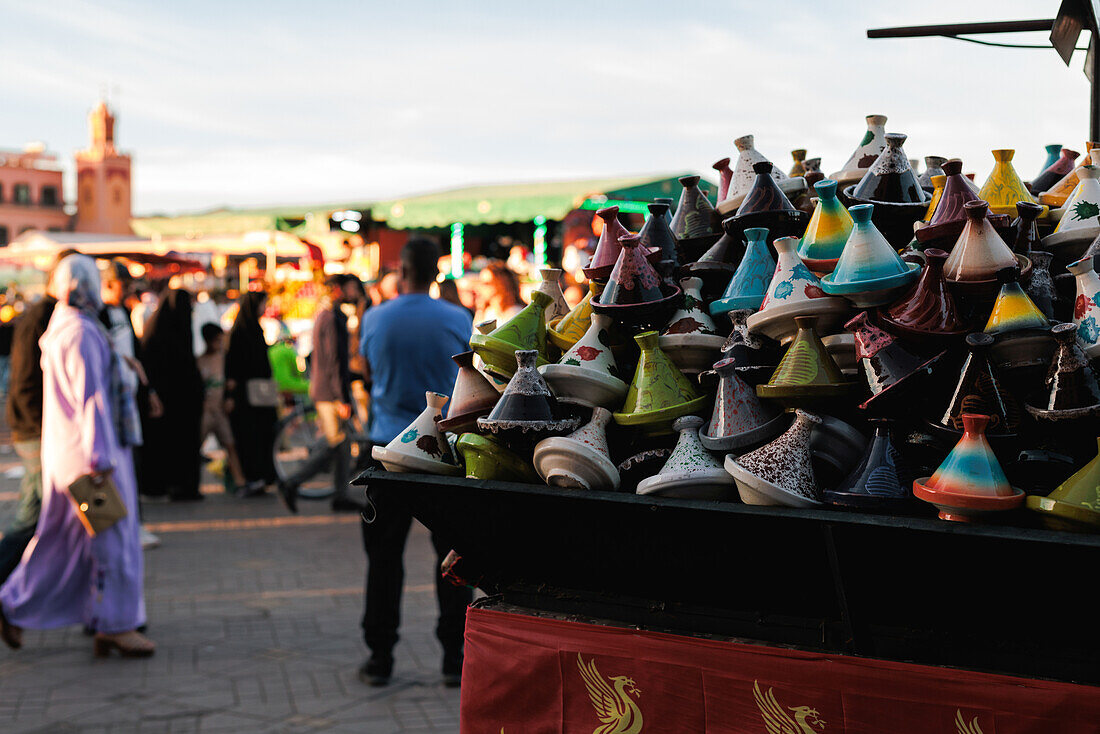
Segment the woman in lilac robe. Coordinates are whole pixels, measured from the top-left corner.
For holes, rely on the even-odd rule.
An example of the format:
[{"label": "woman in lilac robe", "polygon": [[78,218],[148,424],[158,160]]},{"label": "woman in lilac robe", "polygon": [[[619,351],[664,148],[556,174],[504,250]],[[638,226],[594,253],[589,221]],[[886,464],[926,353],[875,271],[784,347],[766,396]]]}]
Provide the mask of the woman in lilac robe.
[{"label": "woman in lilac robe", "polygon": [[[51,281],[59,301],[41,341],[44,385],[42,453],[43,497],[38,527],[17,568],[0,589],[0,620],[4,641],[16,649],[22,644],[22,628],[46,629],[81,623],[95,631],[94,653],[105,656],[114,648],[125,656],[148,656],[155,646],[136,629],[145,623],[142,558],[136,488],[131,452],[124,439],[130,434],[132,405],[120,391],[119,362],[96,315],[101,307],[99,273],[92,258],[73,254],[60,262]],[[67,489],[80,475],[109,470],[127,509],[127,517],[91,538],[78,518]]]}]

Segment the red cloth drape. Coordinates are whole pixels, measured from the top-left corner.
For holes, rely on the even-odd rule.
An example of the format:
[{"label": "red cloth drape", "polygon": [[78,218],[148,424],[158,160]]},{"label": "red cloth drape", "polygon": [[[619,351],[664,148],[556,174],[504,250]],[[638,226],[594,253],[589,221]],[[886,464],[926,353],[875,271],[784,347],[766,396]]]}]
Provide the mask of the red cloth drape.
[{"label": "red cloth drape", "polygon": [[462,734],[548,734],[561,732],[591,734],[1023,734],[1100,734],[1100,688],[925,666],[638,631],[473,608],[468,611],[461,708]]}]

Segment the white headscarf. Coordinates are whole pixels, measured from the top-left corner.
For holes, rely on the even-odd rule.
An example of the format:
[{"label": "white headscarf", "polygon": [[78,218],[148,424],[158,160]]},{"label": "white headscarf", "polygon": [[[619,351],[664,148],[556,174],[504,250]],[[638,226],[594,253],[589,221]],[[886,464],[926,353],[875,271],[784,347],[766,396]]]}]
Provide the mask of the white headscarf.
[{"label": "white headscarf", "polygon": [[62,259],[55,269],[51,278],[51,290],[59,302],[84,311],[95,318],[103,306],[101,298],[101,281],[98,269],[93,258],[80,254],[72,254]]}]

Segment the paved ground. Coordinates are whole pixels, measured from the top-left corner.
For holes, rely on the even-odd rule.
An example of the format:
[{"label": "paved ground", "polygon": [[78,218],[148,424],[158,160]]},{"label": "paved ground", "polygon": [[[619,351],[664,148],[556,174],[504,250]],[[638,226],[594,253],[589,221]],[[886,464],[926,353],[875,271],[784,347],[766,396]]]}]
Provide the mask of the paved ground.
[{"label": "paved ground", "polygon": [[[149,634],[159,646],[151,660],[93,659],[90,640],[78,629],[27,633],[24,649],[15,654],[0,646],[0,731],[6,734],[172,732],[349,732],[379,734],[402,732],[458,732],[458,690],[443,688],[440,682],[441,649],[435,639],[434,556],[425,530],[417,524],[409,539],[402,633],[394,679],[389,688],[371,689],[357,680],[356,669],[366,655],[359,631],[365,563],[356,516],[328,514],[326,502],[304,503],[300,517],[288,517],[274,497],[247,500],[228,497],[208,478],[206,502],[190,504],[148,504],[145,519],[162,538],[162,546],[145,554]],[[18,480],[2,475],[17,464],[5,435],[0,439],[0,528],[13,512]]]}]

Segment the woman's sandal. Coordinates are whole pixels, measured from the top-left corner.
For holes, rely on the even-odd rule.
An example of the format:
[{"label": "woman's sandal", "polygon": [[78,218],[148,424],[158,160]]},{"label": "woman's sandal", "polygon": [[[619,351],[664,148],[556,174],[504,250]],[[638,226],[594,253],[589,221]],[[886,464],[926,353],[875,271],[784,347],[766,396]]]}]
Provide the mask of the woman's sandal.
[{"label": "woman's sandal", "polygon": [[135,630],[127,632],[109,635],[97,634],[94,639],[94,657],[108,657],[112,650],[117,650],[123,658],[140,658],[153,656],[155,649],[155,644],[145,636]]},{"label": "woman's sandal", "polygon": [[14,650],[21,649],[23,642],[23,630],[9,622],[3,612],[2,606],[0,606],[0,637],[7,646]]}]

